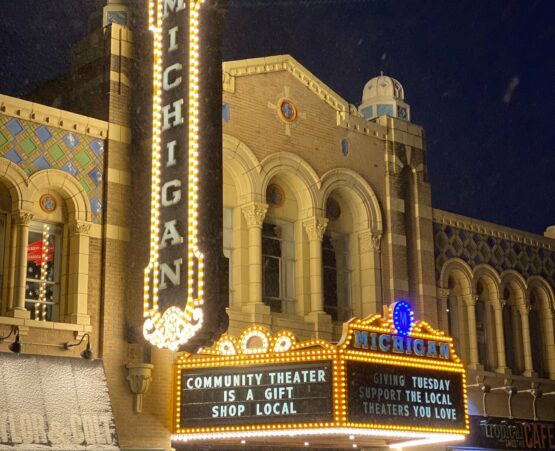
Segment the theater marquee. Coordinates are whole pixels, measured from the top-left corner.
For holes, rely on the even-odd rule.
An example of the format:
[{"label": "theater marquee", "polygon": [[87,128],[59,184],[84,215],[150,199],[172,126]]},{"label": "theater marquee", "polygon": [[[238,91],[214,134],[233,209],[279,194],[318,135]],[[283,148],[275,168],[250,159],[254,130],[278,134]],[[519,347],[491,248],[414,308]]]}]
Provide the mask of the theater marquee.
[{"label": "theater marquee", "polygon": [[[337,345],[318,339],[299,341],[289,332],[283,331],[274,335],[260,326],[249,327],[237,338],[225,334],[211,349],[204,349],[199,355],[184,355],[177,361],[175,376],[176,387],[174,437],[175,442],[219,439],[230,443],[248,439],[252,441],[269,436],[288,438],[310,436],[312,444],[316,445],[320,436],[350,443],[357,437],[359,445],[393,444],[418,440],[424,444],[464,439],[469,430],[465,369],[454,350],[452,339],[423,322],[413,322],[411,307],[405,302],[393,304],[386,318],[376,315],[363,319],[354,319],[344,325],[344,335]],[[396,316],[401,310],[410,315],[401,322]]]}]

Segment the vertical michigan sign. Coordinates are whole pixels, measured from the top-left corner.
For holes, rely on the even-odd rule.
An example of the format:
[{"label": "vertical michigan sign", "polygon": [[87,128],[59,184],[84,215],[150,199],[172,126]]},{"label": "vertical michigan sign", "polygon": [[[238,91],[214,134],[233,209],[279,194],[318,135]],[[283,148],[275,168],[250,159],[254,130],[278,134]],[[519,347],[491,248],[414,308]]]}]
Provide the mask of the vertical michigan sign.
[{"label": "vertical michigan sign", "polygon": [[[149,0],[149,27],[154,36],[152,169],[151,221],[150,236],[150,262],[145,269],[144,290],[144,336],[151,343],[162,348],[193,351],[212,342],[227,328],[227,267],[222,250],[222,222],[221,81],[221,49],[222,19],[221,0]],[[210,286],[205,286],[204,279],[210,280]]]}]

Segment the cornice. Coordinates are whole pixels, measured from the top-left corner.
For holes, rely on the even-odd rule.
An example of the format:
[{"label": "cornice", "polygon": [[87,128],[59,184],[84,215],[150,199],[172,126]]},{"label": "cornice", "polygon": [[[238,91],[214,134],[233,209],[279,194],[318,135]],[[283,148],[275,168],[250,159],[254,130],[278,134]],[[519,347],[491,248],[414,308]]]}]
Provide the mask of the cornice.
[{"label": "cornice", "polygon": [[498,225],[475,219],[436,209],[433,209],[433,222],[440,224],[447,225],[489,236],[536,247],[555,251],[555,245],[554,240],[527,232],[503,227]]},{"label": "cornice", "polygon": [[105,139],[109,138],[109,129],[115,125],[101,120],[36,103],[0,94],[0,112],[8,116],[15,117],[46,125],[63,129],[74,132],[88,135],[96,138]]}]

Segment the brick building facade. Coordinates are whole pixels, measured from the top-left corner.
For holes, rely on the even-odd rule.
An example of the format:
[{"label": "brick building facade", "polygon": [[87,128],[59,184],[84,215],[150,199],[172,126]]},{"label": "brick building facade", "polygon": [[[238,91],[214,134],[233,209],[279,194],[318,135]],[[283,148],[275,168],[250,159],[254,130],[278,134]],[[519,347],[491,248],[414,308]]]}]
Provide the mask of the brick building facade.
[{"label": "brick building facade", "polygon": [[[224,254],[230,261],[230,332],[237,333],[254,322],[276,331],[287,328],[303,339],[318,337],[333,341],[340,339],[343,320],[383,312],[383,306],[399,299],[410,299],[417,316],[452,335],[468,370],[471,415],[555,421],[555,241],[552,231],[540,236],[434,209],[427,175],[424,129],[410,121],[410,109],[400,82],[381,74],[367,82],[359,107],[348,103],[289,55],[224,62],[223,145]],[[91,18],[91,33],[74,48],[71,73],[36,90],[27,101],[0,95],[0,335],[18,325],[25,354],[79,357],[79,349],[66,350],[59,345],[89,333],[93,350],[103,361],[121,449],[138,450],[170,449],[172,392],[172,366],[178,354],[149,346],[142,337],[143,270],[148,260],[150,81],[151,53],[142,10],[122,1],[110,1]],[[35,244],[43,257],[31,257]],[[0,344],[0,352],[8,352],[8,341]],[[139,407],[137,395],[148,387]]]}]

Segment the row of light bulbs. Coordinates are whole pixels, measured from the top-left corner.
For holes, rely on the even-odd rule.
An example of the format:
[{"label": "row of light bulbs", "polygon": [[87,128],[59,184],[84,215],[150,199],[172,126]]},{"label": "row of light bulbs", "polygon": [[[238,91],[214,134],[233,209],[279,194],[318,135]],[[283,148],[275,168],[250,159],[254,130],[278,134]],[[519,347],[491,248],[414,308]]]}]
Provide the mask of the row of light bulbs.
[{"label": "row of light bulbs", "polygon": [[[174,305],[161,314],[158,304],[160,211],[161,139],[162,67],[162,40],[163,0],[149,0],[149,28],[154,34],[153,118],[152,161],[152,182],[150,244],[150,261],[144,272],[144,321],[143,332],[148,340],[157,347],[178,350],[180,346],[188,342],[201,328],[203,320],[203,282],[204,268],[203,255],[198,246],[198,174],[199,126],[199,9],[204,0],[190,0],[189,5],[189,32],[188,141],[188,188],[187,289],[187,294],[183,308]],[[197,292],[195,296],[195,263],[197,268],[196,280]]]},{"label": "row of light bulbs", "polygon": [[[401,355],[391,355],[374,352],[347,349],[355,329],[362,327],[371,332],[385,332],[392,333],[393,324],[389,323],[390,329],[385,328],[379,320],[378,315],[374,315],[370,321],[355,320],[350,323],[345,336],[336,346],[319,339],[298,342],[290,331],[283,331],[273,336],[266,328],[256,325],[245,328],[238,340],[226,334],[210,349],[205,349],[196,355],[185,354],[178,358],[175,367],[176,392],[175,405],[175,432],[182,437],[194,437],[204,434],[213,434],[216,439],[223,433],[240,433],[256,431],[274,432],[305,428],[326,431],[330,428],[354,428],[358,430],[373,430],[388,431],[388,434],[404,432],[419,433],[418,438],[430,438],[430,434],[457,435],[469,433],[469,419],[467,413],[467,384],[464,366],[452,348],[451,361],[439,361],[428,359],[419,359]],[[243,425],[188,428],[181,428],[181,370],[246,366],[253,367],[257,365],[310,362],[332,362],[332,389],[334,421],[326,422]],[[460,374],[462,379],[465,425],[464,429],[400,425],[374,424],[349,422],[347,412],[347,382],[346,365],[347,361],[354,361],[442,371],[448,373]],[[274,342],[283,334],[288,337],[293,337],[291,347],[285,351],[279,351],[269,345]],[[255,349],[250,354],[243,351],[252,337],[262,338],[261,342],[269,344]],[[452,339],[431,329],[431,333],[421,332],[417,335],[427,339],[439,338],[452,344]],[[238,346],[242,353],[221,352],[222,343]],[[416,323],[422,331],[427,329]]]}]

